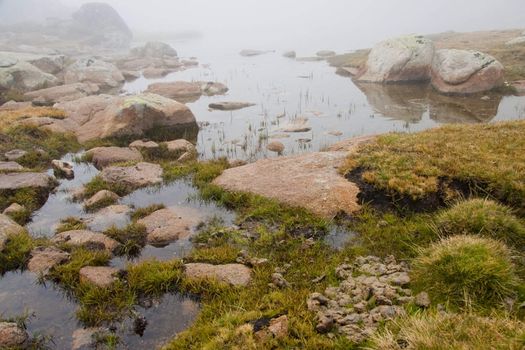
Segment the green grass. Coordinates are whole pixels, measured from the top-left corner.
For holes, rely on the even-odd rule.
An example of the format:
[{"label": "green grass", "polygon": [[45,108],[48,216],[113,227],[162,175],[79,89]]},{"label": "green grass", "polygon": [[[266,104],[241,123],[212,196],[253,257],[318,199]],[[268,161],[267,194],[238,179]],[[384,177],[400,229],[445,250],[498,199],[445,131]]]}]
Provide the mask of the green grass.
[{"label": "green grass", "polygon": [[110,184],[106,182],[99,176],[95,176],[89,182],[84,185],[84,197],[88,199],[100,191],[107,190],[113,192],[122,197],[130,193],[133,189],[123,184]]},{"label": "green grass", "polygon": [[131,219],[134,223],[135,222],[148,216],[154,212],[165,208],[165,204],[154,204],[147,207],[135,209],[131,215]]},{"label": "green grass", "polygon": [[131,257],[139,256],[142,249],[147,243],[147,231],[145,226],[140,224],[132,223],[127,226],[121,229],[114,227],[112,227],[105,231],[104,234],[111,238],[115,239],[117,241],[122,244],[117,252],[118,255],[125,255]]},{"label": "green grass", "polygon": [[476,235],[480,235],[500,240],[521,250],[525,247],[525,223],[514,215],[514,210],[508,207],[490,200],[482,199],[472,199],[459,202],[450,208],[443,211],[436,216],[435,223],[435,228],[438,234],[442,236],[448,236],[456,234]]},{"label": "green grass", "polygon": [[78,218],[74,217],[70,217],[63,219],[60,221],[60,225],[56,228],[56,233],[60,233],[69,231],[78,230],[83,230],[87,229],[87,224],[86,226],[85,222]]},{"label": "green grass", "polygon": [[9,239],[5,246],[3,251],[0,252],[0,275],[12,270],[21,269],[25,267],[30,257],[30,252],[35,246],[35,242],[25,230],[19,233],[9,235]]},{"label": "green grass", "polygon": [[399,319],[392,323],[384,330],[374,336],[368,349],[375,350],[392,350],[411,349],[442,350],[449,349],[458,350],[465,349],[488,350],[499,349],[517,350],[525,348],[525,324],[515,319],[494,316],[490,317],[481,317],[474,314],[457,314],[430,312]]},{"label": "green grass", "polygon": [[413,260],[411,276],[413,281],[413,288],[417,291],[424,291],[428,292],[433,303],[442,303],[453,308],[478,308],[483,310],[501,307],[506,297],[515,297],[517,293],[517,287],[520,282],[516,274],[516,269],[513,263],[511,251],[502,243],[490,239],[473,236],[465,236],[459,235],[447,238],[422,249],[419,256]]},{"label": "green grass", "polygon": [[379,136],[375,141],[361,147],[357,154],[350,156],[346,166],[343,170],[347,173],[358,168],[365,169],[361,179],[377,188],[395,195],[407,196],[415,200],[421,199],[442,191],[443,199],[457,198],[457,194],[450,185],[450,181],[455,180],[472,185],[471,189],[482,195],[488,192],[500,200],[521,209],[525,209],[525,137],[525,120],[476,125],[450,125],[413,134],[402,134],[396,133]]},{"label": "green grass", "polygon": [[182,275],[182,263],[178,260],[163,262],[153,260],[145,261],[135,265],[128,266],[128,272],[127,276],[129,286],[136,294],[141,296],[145,295],[150,296],[160,296],[166,293],[174,291],[181,281]]}]

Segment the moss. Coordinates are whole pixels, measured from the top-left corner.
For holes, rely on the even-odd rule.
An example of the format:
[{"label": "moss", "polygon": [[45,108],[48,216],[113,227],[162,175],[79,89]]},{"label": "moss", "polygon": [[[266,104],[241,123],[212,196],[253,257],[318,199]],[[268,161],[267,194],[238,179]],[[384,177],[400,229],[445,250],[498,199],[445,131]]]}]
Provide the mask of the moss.
[{"label": "moss", "polygon": [[471,184],[470,191],[484,195],[487,191],[499,199],[520,208],[525,208],[525,155],[522,151],[525,147],[525,139],[521,136],[525,131],[525,121],[513,121],[479,125],[451,125],[413,134],[389,134],[378,137],[375,141],[361,147],[357,153],[349,157],[347,165],[344,170],[347,173],[360,168],[365,170],[361,179],[378,189],[403,196],[408,196],[415,200],[424,198],[442,191],[445,200],[453,198],[458,195],[450,181]]},{"label": "moss", "polygon": [[131,215],[131,219],[134,223],[135,222],[148,216],[154,212],[165,208],[165,204],[154,204],[147,207],[135,209]]},{"label": "moss", "polygon": [[514,215],[514,211],[510,208],[490,200],[482,199],[473,199],[459,202],[450,208],[443,211],[436,216],[435,223],[435,228],[438,234],[442,236],[448,236],[456,234],[477,235],[481,235],[500,240],[521,250],[525,247],[525,224]]},{"label": "moss", "polygon": [[419,255],[412,263],[413,267],[412,274],[413,286],[416,291],[427,291],[434,303],[444,303],[453,307],[472,307],[484,309],[497,308],[502,306],[504,298],[515,296],[519,281],[516,274],[516,270],[511,258],[512,253],[504,244],[493,240],[479,237],[458,235],[450,237],[421,250]]},{"label": "moss", "polygon": [[85,222],[78,218],[74,217],[70,217],[63,219],[60,221],[60,225],[57,227],[56,232],[57,233],[65,232],[75,230],[83,230],[87,229],[87,224],[86,226]]},{"label": "moss", "polygon": [[35,243],[26,230],[19,233],[9,235],[8,240],[4,248],[0,253],[0,275],[12,270],[20,269],[24,268],[30,257],[31,250],[35,247]]},{"label": "moss", "polygon": [[525,324],[517,320],[497,316],[489,317],[481,317],[474,314],[459,314],[428,312],[400,319],[393,322],[384,330],[373,336],[369,349],[379,350],[424,349],[434,350],[443,349],[477,349],[481,350],[498,349],[522,349],[525,345]]},{"label": "moss", "polygon": [[121,245],[117,253],[119,255],[125,255],[131,257],[138,256],[140,252],[147,242],[147,231],[145,226],[140,224],[132,223],[127,226],[121,229],[115,227],[111,227],[103,233],[121,243]]}]

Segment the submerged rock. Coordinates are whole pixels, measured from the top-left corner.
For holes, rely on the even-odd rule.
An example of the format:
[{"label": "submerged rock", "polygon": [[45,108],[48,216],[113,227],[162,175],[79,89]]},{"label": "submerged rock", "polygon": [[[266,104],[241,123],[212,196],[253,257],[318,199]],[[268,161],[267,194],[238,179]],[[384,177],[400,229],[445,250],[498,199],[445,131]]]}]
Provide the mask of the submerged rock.
[{"label": "submerged rock", "polygon": [[143,156],[137,149],[124,147],[119,147],[112,146],[108,147],[98,147],[88,150],[86,154],[92,161],[96,168],[102,169],[112,164],[116,163],[135,162],[139,162],[143,160]]},{"label": "submerged rock", "polygon": [[119,243],[113,239],[108,237],[103,234],[90,231],[86,230],[75,230],[59,233],[52,238],[52,242],[59,244],[64,244],[77,247],[79,246],[86,247],[89,249],[102,250],[106,250],[111,253],[115,251],[119,247]]},{"label": "submerged rock", "polygon": [[28,270],[32,272],[45,275],[54,267],[70,260],[70,254],[59,249],[55,247],[39,247],[31,251],[31,257],[28,263]]},{"label": "submerged rock", "polygon": [[263,159],[247,165],[225,170],[222,175],[214,180],[214,184],[230,191],[239,192],[249,192],[277,200],[288,205],[303,207],[323,217],[333,217],[340,212],[351,214],[359,209],[358,198],[359,188],[353,183],[344,178],[338,171],[338,167],[342,165],[347,157],[347,152],[320,152],[300,155],[268,159]]},{"label": "submerged rock", "polygon": [[16,323],[12,322],[0,322],[0,348],[5,349],[12,349],[25,348],[29,340],[29,336],[27,332]]},{"label": "submerged rock", "polygon": [[279,131],[286,132],[307,132],[311,130],[311,126],[309,126],[308,122],[308,118],[303,117],[299,117],[294,119],[280,128]]},{"label": "submerged rock", "polygon": [[124,228],[129,223],[132,210],[129,206],[125,205],[110,205],[86,216],[85,222],[91,230],[102,232],[112,227],[120,228]]},{"label": "submerged rock", "polygon": [[448,49],[437,51],[432,66],[432,86],[441,93],[450,94],[469,94],[478,93],[490,90],[502,84],[503,82],[504,69],[500,62],[491,56],[477,51]]},{"label": "submerged rock", "polygon": [[257,50],[249,49],[244,49],[239,52],[240,55],[245,57],[249,57],[261,55],[270,52],[268,51]]},{"label": "submerged rock", "polygon": [[230,111],[231,110],[236,110],[245,108],[250,107],[256,105],[254,103],[240,102],[215,102],[217,103],[213,103],[209,104],[209,108],[213,109]]},{"label": "submerged rock", "polygon": [[283,57],[294,59],[297,56],[295,51],[287,51],[283,53]]},{"label": "submerged rock", "polygon": [[199,279],[215,279],[221,282],[229,284],[233,286],[245,286],[249,284],[251,280],[251,270],[246,266],[239,264],[214,265],[202,263],[190,263],[184,265],[185,269],[185,274],[188,278]]},{"label": "submerged rock", "polygon": [[112,334],[105,328],[98,327],[96,328],[92,328],[78,329],[74,331],[72,336],[73,340],[72,341],[71,350],[88,350],[96,348],[99,341],[102,337]]},{"label": "submerged rock", "polygon": [[424,82],[430,80],[430,70],[434,54],[434,46],[432,41],[422,36],[411,35],[402,37],[385,40],[374,46],[370,53],[364,70],[356,78],[360,81],[379,83],[414,82]]},{"label": "submerged rock", "polygon": [[125,78],[116,66],[110,63],[99,60],[95,58],[85,58],[79,60],[65,69],[64,79],[66,84],[83,83],[96,85],[103,91],[107,91],[118,90],[125,83]]},{"label": "submerged rock", "polygon": [[187,237],[192,234],[194,228],[199,222],[200,216],[197,211],[191,211],[187,209],[166,208],[157,211],[138,221],[138,223],[145,226],[147,231],[147,242],[152,245],[157,246],[164,246],[177,240]]},{"label": "submerged rock", "polygon": [[105,288],[109,287],[118,280],[117,276],[120,270],[116,268],[104,266],[88,266],[82,268],[79,273],[81,283],[87,283],[92,284],[100,288]]},{"label": "submerged rock", "polygon": [[142,162],[132,166],[117,167],[115,166],[106,168],[100,173],[101,179],[110,184],[117,184],[131,189],[135,189],[151,185],[160,184],[162,180],[163,171],[160,165],[150,163]]}]

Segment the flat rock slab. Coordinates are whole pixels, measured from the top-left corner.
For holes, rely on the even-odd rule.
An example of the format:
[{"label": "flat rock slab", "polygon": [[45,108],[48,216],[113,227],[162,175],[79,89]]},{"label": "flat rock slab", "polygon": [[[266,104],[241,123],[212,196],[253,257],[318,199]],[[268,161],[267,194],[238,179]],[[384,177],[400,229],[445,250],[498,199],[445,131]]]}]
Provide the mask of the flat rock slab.
[{"label": "flat rock slab", "polygon": [[119,243],[113,239],[108,237],[103,234],[90,231],[86,230],[75,230],[71,231],[63,232],[58,234],[53,237],[52,242],[57,243],[64,243],[68,245],[75,246],[81,246],[89,248],[89,249],[106,250],[109,252],[115,251],[119,245]]},{"label": "flat rock slab", "polygon": [[236,110],[245,108],[250,107],[256,105],[254,103],[240,102],[216,102],[218,103],[213,103],[209,104],[209,108],[213,109],[230,111],[231,110]]},{"label": "flat rock slab", "polygon": [[19,225],[14,221],[6,215],[0,214],[0,253],[5,248],[5,244],[8,242],[9,236],[15,234],[20,233],[23,229],[23,227]]},{"label": "flat rock slab", "polygon": [[104,169],[100,174],[101,178],[106,182],[110,184],[120,184],[133,189],[151,185],[160,184],[162,180],[163,171],[160,165],[142,162],[133,166],[125,167],[109,167]]},{"label": "flat rock slab", "polygon": [[101,288],[109,287],[118,279],[117,276],[120,270],[112,267],[98,266],[88,266],[82,268],[79,273],[80,277],[80,281],[84,283],[89,283]]},{"label": "flat rock slab", "polygon": [[45,275],[55,266],[67,262],[70,258],[70,254],[59,249],[55,247],[36,247],[31,253],[31,257],[28,264],[28,270],[34,273],[40,273]]},{"label": "flat rock slab", "polygon": [[115,163],[126,162],[139,162],[143,160],[142,154],[138,150],[133,148],[123,147],[115,147],[98,147],[91,149],[86,152],[86,155],[90,156],[94,165],[99,169],[101,169]]},{"label": "flat rock slab", "polygon": [[188,278],[201,279],[208,279],[206,278],[214,279],[235,286],[245,286],[249,284],[251,280],[251,269],[241,264],[235,264],[215,265],[200,263],[190,263],[184,265],[185,269],[185,274]]},{"label": "flat rock slab", "polygon": [[163,246],[180,239],[186,238],[192,233],[192,229],[199,223],[201,217],[198,211],[187,208],[167,208],[159,210],[140,220],[138,222],[146,227],[148,235],[147,238],[148,243],[155,246]]},{"label": "flat rock slab", "polygon": [[16,190],[26,188],[49,188],[53,187],[54,183],[54,179],[50,176],[45,173],[23,172],[25,173],[20,173],[0,174],[0,190]]},{"label": "flat rock slab", "polygon": [[238,192],[248,192],[274,199],[290,206],[303,207],[318,215],[328,218],[332,218],[341,212],[350,214],[360,209],[357,196],[359,192],[359,187],[339,174],[338,169],[344,162],[347,156],[347,152],[318,152],[293,156],[260,160],[254,163],[226,170],[221,176],[214,180],[215,184],[229,191]]},{"label": "flat rock slab", "polygon": [[0,162],[0,171],[5,172],[13,172],[20,171],[24,170],[24,167],[17,163],[13,161],[9,161],[5,162],[1,161],[3,162]]}]

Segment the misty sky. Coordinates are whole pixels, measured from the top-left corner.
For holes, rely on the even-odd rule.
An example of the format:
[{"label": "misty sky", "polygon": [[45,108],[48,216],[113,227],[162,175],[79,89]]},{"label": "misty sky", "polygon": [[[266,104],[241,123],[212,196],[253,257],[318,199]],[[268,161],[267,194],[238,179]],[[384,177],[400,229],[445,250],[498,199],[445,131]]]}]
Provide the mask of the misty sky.
[{"label": "misty sky", "polygon": [[[323,45],[327,48],[353,48],[366,47],[381,39],[401,34],[418,33],[432,33],[450,30],[465,31],[488,29],[525,28],[525,0],[371,0],[365,1],[339,0],[139,0],[106,0],[117,9],[135,31],[150,32],[196,30],[218,39],[234,39],[240,43],[257,48],[279,48],[296,46],[303,47],[313,42],[318,46]],[[86,1],[79,0],[60,0],[73,8]],[[10,2],[22,3],[39,0],[0,0],[0,4]],[[0,5],[0,11],[4,11],[5,6]]]}]

